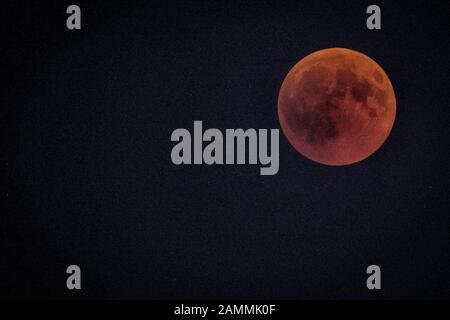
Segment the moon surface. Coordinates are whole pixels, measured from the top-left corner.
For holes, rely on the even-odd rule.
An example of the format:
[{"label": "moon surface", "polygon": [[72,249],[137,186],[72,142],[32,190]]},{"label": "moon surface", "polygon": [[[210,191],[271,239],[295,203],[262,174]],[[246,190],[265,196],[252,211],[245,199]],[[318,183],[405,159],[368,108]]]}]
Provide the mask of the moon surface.
[{"label": "moon surface", "polygon": [[392,84],[383,69],[373,60],[360,52],[343,48],[331,48],[314,52],[301,60],[289,71],[282,84],[278,99],[278,114],[282,130],[290,143],[299,153],[312,160],[322,164],[334,166],[347,165],[358,162],[368,157],[381,147],[389,135],[393,126],[396,114],[396,100]]}]

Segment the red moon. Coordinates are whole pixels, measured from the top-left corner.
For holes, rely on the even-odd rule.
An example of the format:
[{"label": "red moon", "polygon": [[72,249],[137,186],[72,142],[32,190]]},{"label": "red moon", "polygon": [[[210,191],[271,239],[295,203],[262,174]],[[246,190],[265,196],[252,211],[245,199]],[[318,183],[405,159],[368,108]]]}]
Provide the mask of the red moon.
[{"label": "red moon", "polygon": [[331,48],[314,52],[301,60],[289,71],[282,84],[278,99],[278,114],[282,130],[290,143],[299,153],[312,160],[322,164],[334,166],[349,165],[360,161],[370,156],[383,144],[389,135],[393,126],[396,114],[396,100],[392,84],[384,71],[374,60],[359,52],[343,48]]}]

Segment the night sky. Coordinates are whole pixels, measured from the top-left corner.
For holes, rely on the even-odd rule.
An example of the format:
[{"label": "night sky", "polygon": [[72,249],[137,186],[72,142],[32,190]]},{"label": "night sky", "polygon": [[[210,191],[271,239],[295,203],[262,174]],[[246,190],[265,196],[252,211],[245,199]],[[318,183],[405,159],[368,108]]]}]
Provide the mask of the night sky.
[{"label": "night sky", "polygon": [[[304,1],[186,1],[182,4],[144,1],[73,1],[2,3],[2,73],[0,158],[2,171],[0,229],[0,298],[282,299],[309,299],[450,298],[449,216],[450,212],[449,183],[449,108],[448,11],[446,1],[397,2]],[[171,132],[179,127],[192,130],[194,120],[202,120],[204,128],[278,128],[277,99],[282,81],[294,64],[309,53],[329,47],[344,47],[363,52],[382,66],[393,84],[397,101],[397,117],[391,134],[385,144],[369,158],[352,166],[330,167],[315,163],[298,154],[280,131],[280,170],[276,176],[260,176],[259,165],[174,166],[171,161]],[[66,7],[74,2],[82,8],[82,31],[69,31],[66,27]],[[82,291],[66,290],[66,268],[73,263],[82,268]],[[375,263],[382,269],[382,291],[369,291],[366,287],[366,268]],[[372,32],[366,28],[367,5],[379,4],[382,11],[382,30]]]}]

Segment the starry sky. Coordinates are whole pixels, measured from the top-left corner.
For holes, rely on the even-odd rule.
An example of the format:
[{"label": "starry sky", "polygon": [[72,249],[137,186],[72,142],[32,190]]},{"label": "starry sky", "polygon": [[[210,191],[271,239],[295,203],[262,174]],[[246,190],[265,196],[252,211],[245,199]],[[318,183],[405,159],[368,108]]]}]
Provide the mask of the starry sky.
[{"label": "starry sky", "polygon": [[[29,2],[2,4],[2,52],[6,53],[1,100],[2,171],[0,229],[0,298],[30,298],[265,299],[440,299],[449,297],[449,161],[448,18],[445,1],[419,1],[415,2],[381,1],[382,30],[369,31],[366,27],[368,1],[227,1],[221,2],[76,1],[82,10],[82,31],[67,31],[66,24],[68,1]],[[259,176],[259,166],[174,166],[170,159],[172,131],[177,128],[192,128],[194,120],[202,120],[205,128],[278,128],[277,99],[282,80],[295,63],[309,53],[329,47],[345,47],[365,53],[382,66],[393,84],[397,101],[397,117],[390,137],[373,156],[352,166],[330,167],[315,163],[299,155],[280,132],[280,170],[276,176]],[[66,290],[66,268],[73,263],[82,268],[82,290],[77,292]],[[375,263],[382,269],[382,291],[366,290],[366,268]]]}]

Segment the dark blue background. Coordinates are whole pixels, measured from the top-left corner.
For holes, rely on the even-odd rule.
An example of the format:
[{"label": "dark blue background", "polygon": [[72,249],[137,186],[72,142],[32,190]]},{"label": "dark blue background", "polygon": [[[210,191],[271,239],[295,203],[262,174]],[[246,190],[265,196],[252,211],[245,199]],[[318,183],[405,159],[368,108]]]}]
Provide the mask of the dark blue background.
[{"label": "dark blue background", "polygon": [[[65,26],[68,1],[2,3],[2,51],[6,53],[1,100],[2,184],[0,297],[19,298],[123,298],[184,299],[437,298],[449,298],[449,168],[448,11],[445,1],[398,2],[300,1],[201,1],[178,3],[138,1],[76,1],[82,8],[82,31],[68,31]],[[279,128],[277,113],[277,93],[286,74],[297,61],[311,52],[328,47],[345,47],[363,52],[379,63],[392,80],[397,100],[397,118],[391,135],[379,151],[363,162],[347,167],[329,167],[313,163],[295,152],[280,131],[280,172],[274,176],[259,176],[259,166],[174,166],[170,159],[172,130],[183,127],[191,130],[194,120],[202,120],[205,128]],[[382,31],[367,31],[365,9],[374,2],[382,7]],[[82,269],[82,291],[71,292],[66,289],[66,266],[77,263]],[[382,267],[382,291],[367,291],[365,268],[372,263]]]}]

